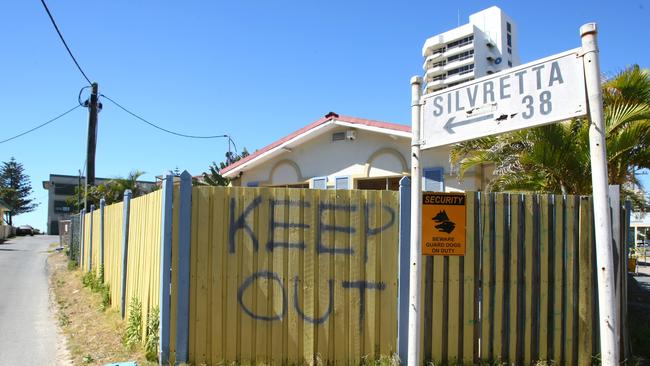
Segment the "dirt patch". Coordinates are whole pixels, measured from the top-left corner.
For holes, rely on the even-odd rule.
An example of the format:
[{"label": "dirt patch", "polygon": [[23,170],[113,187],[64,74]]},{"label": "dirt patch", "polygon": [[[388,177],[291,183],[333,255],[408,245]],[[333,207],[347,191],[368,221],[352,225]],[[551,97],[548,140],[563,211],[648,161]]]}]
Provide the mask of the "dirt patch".
[{"label": "dirt patch", "polygon": [[62,253],[52,253],[48,259],[51,279],[50,283],[54,294],[55,302],[54,306],[58,324],[66,338],[70,361],[75,365],[87,364],[94,365],[102,365],[113,362],[135,361],[139,365],[158,365],[146,360],[142,349],[127,350],[122,344],[121,339],[125,323],[121,318],[119,312],[109,309],[105,311],[101,311],[101,296],[82,286],[82,272],[78,269],[69,270],[67,257]]}]

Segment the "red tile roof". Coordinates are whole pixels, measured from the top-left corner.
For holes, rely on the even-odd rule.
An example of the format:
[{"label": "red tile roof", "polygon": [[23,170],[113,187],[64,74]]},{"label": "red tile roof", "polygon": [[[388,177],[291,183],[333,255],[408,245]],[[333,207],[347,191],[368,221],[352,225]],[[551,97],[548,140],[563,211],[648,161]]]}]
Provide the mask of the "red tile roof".
[{"label": "red tile roof", "polygon": [[403,132],[411,132],[411,127],[405,125],[373,120],[350,116],[340,115],[330,111],[328,114],[316,121],[270,144],[248,156],[232,164],[221,170],[221,174],[227,173],[269,151],[290,140],[332,120],[350,123],[393,130]]}]

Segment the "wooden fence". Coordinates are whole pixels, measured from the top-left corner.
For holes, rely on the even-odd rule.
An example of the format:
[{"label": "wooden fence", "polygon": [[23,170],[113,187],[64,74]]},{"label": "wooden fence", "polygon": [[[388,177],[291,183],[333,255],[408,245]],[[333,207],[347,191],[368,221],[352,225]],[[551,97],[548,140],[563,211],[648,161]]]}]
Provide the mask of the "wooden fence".
[{"label": "wooden fence", "polygon": [[327,363],[348,364],[364,359],[370,360],[396,352],[397,317],[397,280],[398,228],[397,223],[398,193],[386,191],[326,191],[294,189],[195,187],[192,192],[189,359],[196,364],[217,364],[234,361],[257,364],[314,364],[316,357]]},{"label": "wooden fence", "polygon": [[[590,197],[571,196],[467,193],[467,254],[463,257],[427,257],[424,264],[423,283],[422,345],[423,359],[435,363],[476,363],[480,360],[487,361],[499,360],[510,363],[528,365],[536,361],[552,361],[557,364],[572,365],[591,365],[599,350],[596,264],[592,201]],[[625,278],[626,269],[617,263],[617,278]],[[614,235],[617,241],[625,235],[626,226],[622,226],[621,233]],[[616,257],[624,261],[624,252]]]},{"label": "wooden fence", "polygon": [[[93,271],[97,277],[103,272],[104,283],[109,286],[111,301],[110,307],[117,310],[124,309],[123,317],[129,317],[129,305],[133,299],[138,299],[142,305],[142,340],[146,340],[146,322],[152,309],[158,306],[160,301],[161,196],[161,192],[157,191],[131,200],[128,221],[128,231],[124,237],[124,202],[117,203],[96,209],[92,205],[90,212],[83,215],[83,236],[81,247],[82,260],[79,266],[85,271]],[[128,244],[128,255],[124,261],[125,248]],[[126,261],[126,271],[122,267]],[[126,287],[121,287],[124,280]]]},{"label": "wooden fence", "polygon": [[[213,365],[234,362],[257,364],[353,364],[398,355],[405,361],[404,335],[407,325],[409,229],[408,185],[403,182],[399,192],[221,187],[191,187],[191,177],[185,172],[179,185],[173,186],[171,176],[167,177],[163,190],[131,200],[128,219],[120,212],[129,212],[127,202],[106,207],[102,222],[97,211],[83,215],[82,269],[96,269],[103,257],[105,279],[110,285],[113,300],[122,292],[127,302],[135,296],[143,303],[143,321],[155,306],[161,305],[161,355],[164,360]],[[487,194],[467,193],[467,254],[462,257],[427,257],[423,260],[421,330],[422,361],[437,364],[471,364],[496,361],[519,364],[547,361],[568,365],[590,365],[598,352],[598,318],[592,200],[588,197],[551,195]],[[629,210],[612,216],[621,218],[614,236],[617,288],[623,311],[625,306],[625,244]],[[126,278],[126,290],[117,282],[120,271]]]}]

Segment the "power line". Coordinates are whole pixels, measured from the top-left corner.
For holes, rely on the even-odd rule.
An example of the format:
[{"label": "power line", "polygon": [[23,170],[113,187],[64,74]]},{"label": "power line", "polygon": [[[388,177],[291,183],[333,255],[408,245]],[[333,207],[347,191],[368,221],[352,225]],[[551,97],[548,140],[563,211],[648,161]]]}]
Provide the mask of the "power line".
[{"label": "power line", "polygon": [[207,136],[191,135],[184,134],[172,131],[159,126],[147,120],[124,107],[118,103],[114,100],[103,94],[100,94],[101,97],[105,98],[127,113],[139,120],[155,128],[168,133],[174,135],[187,138],[204,139],[223,138],[230,138],[230,135],[211,135]]},{"label": "power line", "polygon": [[10,141],[17,138],[34,131],[51,123],[64,116],[78,108],[82,106],[78,105],[77,105],[72,108],[61,114],[35,127],[19,134],[1,141],[0,140],[0,144]]},{"label": "power line", "polygon": [[92,83],[81,67],[72,53],[57,25],[44,0],[40,0],[45,9],[54,27],[67,51],[77,67],[85,79],[87,80],[88,84],[92,84]]}]

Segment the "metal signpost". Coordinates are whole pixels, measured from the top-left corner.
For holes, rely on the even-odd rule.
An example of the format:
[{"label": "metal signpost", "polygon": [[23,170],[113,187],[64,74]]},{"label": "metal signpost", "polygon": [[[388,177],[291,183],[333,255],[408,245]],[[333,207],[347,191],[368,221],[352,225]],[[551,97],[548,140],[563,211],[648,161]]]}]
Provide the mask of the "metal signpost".
[{"label": "metal signpost", "polygon": [[589,114],[590,120],[590,143],[598,281],[600,340],[602,365],[617,365],[619,358],[618,340],[616,336],[618,325],[614,287],[611,221],[609,209],[607,171],[600,74],[595,23],[590,23],[581,27],[582,47],[532,62],[431,94],[421,95],[421,80],[418,76],[411,79],[412,93],[412,164],[411,233],[409,302],[408,366],[421,365],[419,345],[420,339],[419,312],[420,308],[421,268],[420,262],[422,254],[419,250],[422,238],[422,221],[423,199],[421,187],[421,149],[428,149],[478,138],[571,119]]}]

